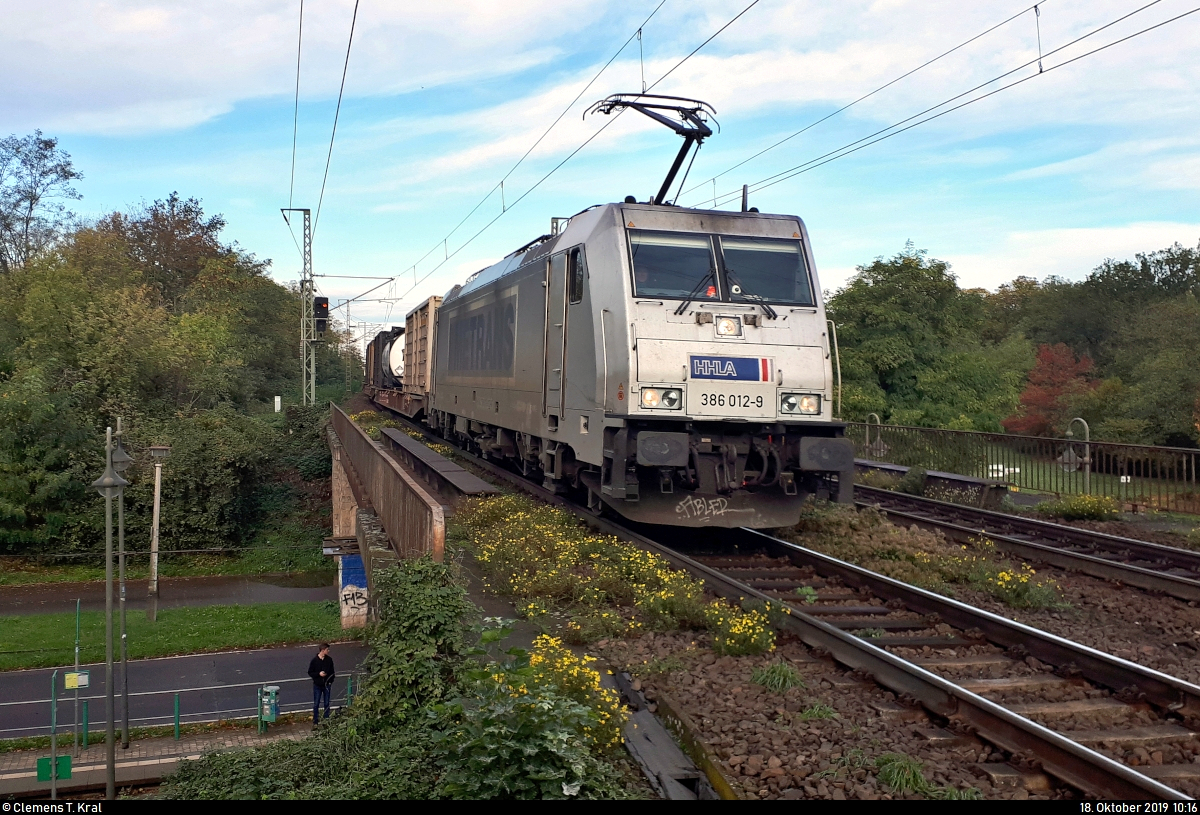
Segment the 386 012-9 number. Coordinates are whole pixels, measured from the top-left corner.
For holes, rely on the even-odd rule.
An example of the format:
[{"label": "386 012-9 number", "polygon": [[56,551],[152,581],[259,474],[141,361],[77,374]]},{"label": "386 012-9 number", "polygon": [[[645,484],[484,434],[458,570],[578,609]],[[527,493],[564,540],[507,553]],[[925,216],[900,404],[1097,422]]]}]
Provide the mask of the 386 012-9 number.
[{"label": "386 012-9 number", "polygon": [[755,396],[744,394],[702,393],[700,397],[702,406],[709,407],[752,408],[764,408],[764,397],[760,395]]}]

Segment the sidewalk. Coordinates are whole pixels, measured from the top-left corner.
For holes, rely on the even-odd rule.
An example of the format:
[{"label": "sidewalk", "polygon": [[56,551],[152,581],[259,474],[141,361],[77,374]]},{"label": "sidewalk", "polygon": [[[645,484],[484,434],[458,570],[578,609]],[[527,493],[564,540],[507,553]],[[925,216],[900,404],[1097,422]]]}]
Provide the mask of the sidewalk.
[{"label": "sidewalk", "polygon": [[[195,759],[207,752],[259,746],[279,740],[300,740],[311,734],[312,725],[308,721],[271,727],[265,735],[259,735],[254,728],[242,728],[185,736],[177,741],[171,736],[132,741],[128,750],[116,749],[116,786],[156,782],[175,769],[180,761]],[[37,782],[36,759],[50,755],[47,747],[41,749],[0,754],[0,797],[17,796],[49,795],[50,782]],[[73,760],[72,779],[58,782],[59,797],[86,788],[103,788],[106,782],[105,743],[92,744]],[[60,744],[59,755],[71,752],[69,733],[64,744]]]}]

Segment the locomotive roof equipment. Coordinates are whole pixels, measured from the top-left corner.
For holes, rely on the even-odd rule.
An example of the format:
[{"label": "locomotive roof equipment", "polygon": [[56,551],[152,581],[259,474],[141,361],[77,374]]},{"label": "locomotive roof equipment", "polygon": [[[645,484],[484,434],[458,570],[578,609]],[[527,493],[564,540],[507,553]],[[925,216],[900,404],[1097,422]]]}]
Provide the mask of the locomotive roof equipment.
[{"label": "locomotive roof equipment", "polygon": [[[708,118],[716,112],[710,105],[700,100],[641,93],[643,94],[614,94],[596,103],[586,113],[603,113],[608,115],[615,109],[633,109],[668,127],[684,138],[684,143],[677,155],[660,189],[650,203],[657,205],[663,204],[685,157],[695,144],[695,151],[680,184],[680,193],[703,140],[714,134],[707,124]],[[679,117],[679,121],[664,115],[658,111],[674,111]]]}]

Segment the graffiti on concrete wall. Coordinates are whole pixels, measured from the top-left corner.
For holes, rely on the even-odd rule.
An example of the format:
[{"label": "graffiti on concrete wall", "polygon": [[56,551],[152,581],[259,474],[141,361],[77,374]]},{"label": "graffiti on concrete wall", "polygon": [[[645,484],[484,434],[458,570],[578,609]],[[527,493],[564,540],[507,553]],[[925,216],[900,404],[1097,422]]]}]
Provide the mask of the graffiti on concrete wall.
[{"label": "graffiti on concrete wall", "polygon": [[343,555],[338,558],[339,564],[339,594],[342,628],[353,628],[365,626],[368,609],[368,591],[365,570],[361,555]]}]

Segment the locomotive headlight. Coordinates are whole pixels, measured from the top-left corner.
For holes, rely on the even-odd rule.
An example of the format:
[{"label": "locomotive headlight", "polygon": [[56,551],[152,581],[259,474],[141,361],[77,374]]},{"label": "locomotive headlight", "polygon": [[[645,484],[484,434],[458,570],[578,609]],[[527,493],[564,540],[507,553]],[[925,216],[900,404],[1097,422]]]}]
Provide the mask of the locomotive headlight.
[{"label": "locomotive headlight", "polygon": [[820,414],[821,408],[821,399],[820,395],[784,393],[781,397],[781,412],[793,414],[814,415]]},{"label": "locomotive headlight", "polygon": [[682,406],[682,390],[676,389],[641,388],[641,404],[643,408],[676,410]]},{"label": "locomotive headlight", "polygon": [[716,332],[717,336],[740,336],[742,333],[742,328],[741,319],[737,317],[718,317],[716,321]]}]

